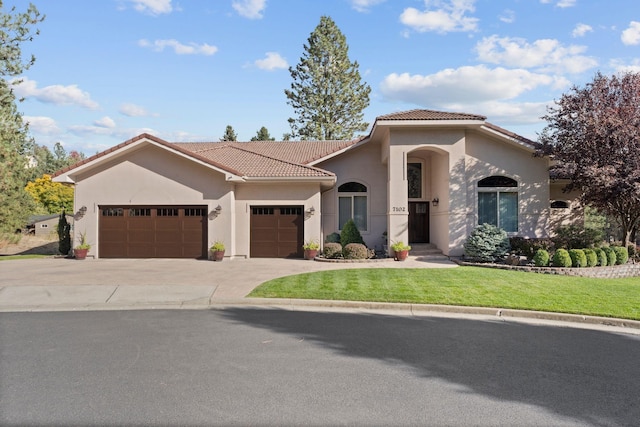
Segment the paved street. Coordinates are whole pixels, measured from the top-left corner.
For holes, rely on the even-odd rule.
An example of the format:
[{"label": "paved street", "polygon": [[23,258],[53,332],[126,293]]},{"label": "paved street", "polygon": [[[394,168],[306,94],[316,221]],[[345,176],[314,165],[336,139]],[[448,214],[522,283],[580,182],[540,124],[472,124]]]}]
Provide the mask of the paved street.
[{"label": "paved street", "polygon": [[507,322],[428,317],[387,316],[376,314],[300,312],[265,308],[240,308],[189,310],[0,313],[0,425],[426,425],[635,426],[640,418],[640,370],[640,337],[633,335]]}]

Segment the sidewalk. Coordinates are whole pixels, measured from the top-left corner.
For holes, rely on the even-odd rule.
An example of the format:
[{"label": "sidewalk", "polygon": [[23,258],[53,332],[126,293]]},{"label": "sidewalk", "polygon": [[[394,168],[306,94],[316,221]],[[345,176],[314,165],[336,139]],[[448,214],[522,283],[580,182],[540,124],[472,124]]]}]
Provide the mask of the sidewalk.
[{"label": "sidewalk", "polygon": [[627,320],[493,308],[461,307],[451,306],[340,301],[245,298],[255,287],[268,280],[287,275],[318,271],[351,268],[453,268],[457,265],[447,260],[431,260],[410,256],[405,262],[384,261],[369,263],[335,263],[280,259],[239,259],[220,262],[174,259],[87,259],[83,261],[57,258],[0,261],[0,312],[174,309],[198,309],[223,308],[231,306],[265,306],[289,310],[342,311],[396,315],[469,317],[483,320],[524,321],[542,324],[556,324],[561,321],[565,326],[584,327],[629,333],[640,334],[640,322]]}]

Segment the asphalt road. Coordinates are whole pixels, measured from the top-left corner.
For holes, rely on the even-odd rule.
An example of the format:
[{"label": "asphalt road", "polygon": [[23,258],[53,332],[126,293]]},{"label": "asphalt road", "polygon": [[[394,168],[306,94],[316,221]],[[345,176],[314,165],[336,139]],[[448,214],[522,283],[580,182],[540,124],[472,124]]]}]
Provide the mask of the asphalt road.
[{"label": "asphalt road", "polygon": [[610,426],[637,426],[640,419],[640,337],[609,332],[495,321],[360,314],[285,311],[265,308],[232,308],[223,310],[0,313],[0,425],[144,425],[301,425]]}]

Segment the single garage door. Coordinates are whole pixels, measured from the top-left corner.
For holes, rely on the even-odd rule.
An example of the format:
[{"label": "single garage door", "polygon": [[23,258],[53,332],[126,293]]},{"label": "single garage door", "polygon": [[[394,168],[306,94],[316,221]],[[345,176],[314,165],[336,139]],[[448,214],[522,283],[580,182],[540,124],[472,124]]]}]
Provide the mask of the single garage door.
[{"label": "single garage door", "polygon": [[266,258],[288,258],[303,257],[302,249],[304,232],[303,206],[260,206],[251,208],[250,235],[250,256]]},{"label": "single garage door", "polygon": [[100,208],[99,227],[99,257],[104,258],[206,258],[207,254],[206,238],[207,234],[207,208],[200,206],[104,206]]}]

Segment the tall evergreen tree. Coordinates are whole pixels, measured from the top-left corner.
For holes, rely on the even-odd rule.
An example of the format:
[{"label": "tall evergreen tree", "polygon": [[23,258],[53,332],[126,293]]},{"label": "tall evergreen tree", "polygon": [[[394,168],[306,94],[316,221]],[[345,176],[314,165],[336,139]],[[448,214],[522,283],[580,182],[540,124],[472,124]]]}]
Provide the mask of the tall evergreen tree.
[{"label": "tall evergreen tree", "polygon": [[220,138],[220,141],[237,141],[237,135],[232,126],[231,125],[227,125],[225,131],[225,132],[222,138]]},{"label": "tall evergreen tree", "polygon": [[263,126],[260,129],[255,136],[251,138],[251,141],[273,141],[276,139],[272,137],[271,137],[269,132],[267,128]]},{"label": "tall evergreen tree", "polygon": [[348,56],[348,46],[345,37],[332,19],[327,16],[322,16],[319,24],[311,34],[304,46],[304,53],[298,66],[289,68],[293,81],[290,90],[285,90],[285,94],[297,117],[288,119],[292,131],[291,136],[295,138],[318,140],[352,139],[356,133],[367,130],[368,123],[363,121],[364,116],[363,111],[369,104],[369,96],[371,89],[366,83],[362,83],[357,61],[351,62]]},{"label": "tall evergreen tree", "polygon": [[0,0],[0,231],[7,232],[12,232],[23,226],[34,204],[32,199],[24,189],[27,179],[27,154],[31,152],[33,141],[27,136],[28,129],[16,107],[16,98],[6,78],[18,76],[30,67],[35,61],[35,57],[23,60],[21,46],[25,41],[31,41],[38,32],[32,32],[32,27],[43,19],[32,3],[24,13],[17,13],[14,6],[8,13],[2,10],[2,1]]}]

